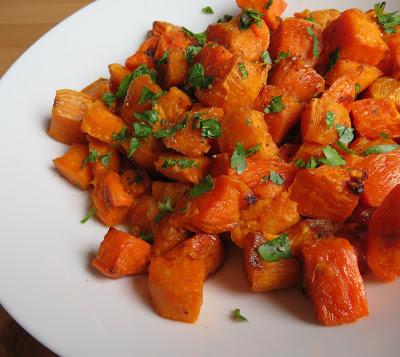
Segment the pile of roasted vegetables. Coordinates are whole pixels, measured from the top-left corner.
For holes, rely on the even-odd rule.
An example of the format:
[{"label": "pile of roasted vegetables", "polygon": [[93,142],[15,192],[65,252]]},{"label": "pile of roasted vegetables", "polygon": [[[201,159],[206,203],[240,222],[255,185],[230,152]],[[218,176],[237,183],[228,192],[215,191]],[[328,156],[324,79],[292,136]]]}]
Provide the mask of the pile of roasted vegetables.
[{"label": "pile of roasted vegetables", "polygon": [[[110,79],[100,78],[81,91],[58,90],[55,97],[49,136],[71,146],[65,155],[54,160],[55,167],[68,181],[91,194],[91,209],[82,222],[94,215],[109,228],[91,265],[110,278],[148,273],[151,300],[157,313],[163,317],[193,323],[198,317],[202,301],[204,281],[219,268],[223,260],[223,247],[230,240],[242,249],[244,268],[252,292],[265,292],[301,284],[313,304],[317,321],[325,325],[336,325],[355,321],[369,313],[362,275],[370,269],[380,280],[391,281],[400,275],[400,155],[400,14],[385,12],[385,2],[366,12],[354,8],[343,12],[335,10],[305,11],[283,20],[279,17],[287,6],[284,0],[236,0],[242,12],[236,16],[226,15],[202,33],[194,33],[186,28],[156,21],[144,42],[124,64],[109,64]],[[129,234],[113,227],[121,223],[129,226]],[[208,6],[203,13],[213,12]]]}]

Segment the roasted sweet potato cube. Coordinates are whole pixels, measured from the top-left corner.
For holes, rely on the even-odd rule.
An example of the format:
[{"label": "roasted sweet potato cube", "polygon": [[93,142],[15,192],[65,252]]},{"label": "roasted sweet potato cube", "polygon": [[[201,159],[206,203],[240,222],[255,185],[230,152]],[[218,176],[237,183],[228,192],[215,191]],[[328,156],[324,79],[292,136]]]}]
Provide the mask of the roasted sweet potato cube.
[{"label": "roasted sweet potato cube", "polygon": [[328,99],[312,99],[310,103],[306,107],[302,115],[301,122],[301,131],[303,140],[306,141],[313,142],[325,145],[334,143],[339,139],[339,135],[335,125],[343,125],[346,127],[351,127],[351,123],[347,109],[340,104]]},{"label": "roasted sweet potato cube", "polygon": [[280,61],[273,69],[269,75],[269,79],[268,80],[269,84],[274,85],[284,90],[289,94],[299,99],[299,100],[308,102],[312,98],[323,92],[325,88],[325,82],[322,76],[321,76],[312,68],[308,66],[301,60],[290,57]]},{"label": "roasted sweet potato cube", "polygon": [[368,138],[360,136],[361,137],[358,137],[349,144],[349,148],[357,153],[357,154],[362,155],[365,151],[371,147],[381,145],[396,145],[395,141],[389,138],[381,138],[373,140],[369,140]]},{"label": "roasted sweet potato cube", "polygon": [[85,143],[85,134],[82,132],[81,127],[82,120],[92,103],[92,98],[86,94],[72,90],[64,89],[62,90],[57,90],[52,109],[52,116],[50,126],[48,133],[52,138],[62,143],[70,145],[74,143]]},{"label": "roasted sweet potato cube", "polygon": [[328,72],[325,78],[326,83],[330,85],[334,83],[337,79],[344,75],[349,74],[356,74],[355,82],[359,84],[359,92],[362,92],[372,83],[379,77],[384,74],[376,67],[355,61],[346,59],[339,59],[336,63],[334,67]]},{"label": "roasted sweet potato cube", "polygon": [[322,94],[322,99],[328,99],[336,102],[341,104],[349,110],[350,110],[356,96],[356,87],[358,74],[353,73],[351,74],[346,74],[342,76],[335,80],[329,88]]},{"label": "roasted sweet potato cube", "polygon": [[362,187],[364,176],[357,170],[352,170],[324,165],[316,169],[302,170],[298,173],[290,189],[290,198],[298,204],[297,209],[302,216],[317,218],[326,218],[338,223],[345,221],[351,214],[358,203],[359,196],[356,192],[358,187]]},{"label": "roasted sweet potato cube", "polygon": [[170,182],[154,181],[151,188],[153,197],[160,201],[167,197],[171,199],[172,204],[175,205],[179,199],[185,195],[189,191],[190,187],[189,185],[176,182]]},{"label": "roasted sweet potato cube", "polygon": [[111,145],[89,136],[88,139],[89,144],[88,148],[90,153],[96,153],[95,162],[89,162],[88,164],[92,169],[93,175],[98,176],[102,171],[109,170],[119,172],[120,164],[120,152],[116,148]]},{"label": "roasted sweet potato cube", "polygon": [[181,28],[173,25],[168,24],[163,32],[159,35],[159,39],[157,47],[153,57],[158,60],[163,56],[166,51],[170,51],[170,52],[174,49],[185,49],[190,45],[194,43],[194,40],[189,36],[184,33]]},{"label": "roasted sweet potato cube", "polygon": [[121,82],[125,77],[131,73],[132,72],[128,69],[119,64],[110,64],[108,67],[110,75],[110,85],[113,92],[117,91],[119,86]]},{"label": "roasted sweet potato cube", "polygon": [[389,48],[389,52],[386,58],[382,61],[387,63],[385,74],[386,73],[395,77],[396,73],[399,73],[400,65],[400,34],[397,28],[397,33],[384,33],[384,40]]},{"label": "roasted sweet potato cube", "polygon": [[341,59],[349,59],[375,66],[385,57],[388,51],[388,47],[383,40],[380,30],[377,24],[370,16],[358,9],[350,9],[343,12],[340,17],[330,24],[326,30],[324,36],[324,41],[326,48],[328,54],[337,48],[340,48]]},{"label": "roasted sweet potato cube", "polygon": [[138,198],[149,192],[151,187],[151,180],[149,176],[146,171],[142,170],[135,169],[131,169],[126,171],[122,173],[120,179],[125,191],[135,198]]},{"label": "roasted sweet potato cube", "polygon": [[132,196],[125,190],[124,186],[121,181],[120,175],[114,171],[108,170],[104,175],[103,181],[104,187],[104,197],[106,202],[112,207],[129,207],[133,204],[134,200],[133,196]]},{"label": "roasted sweet potato cube", "polygon": [[246,238],[243,253],[244,266],[247,278],[250,284],[251,290],[254,292],[266,292],[279,289],[284,289],[299,283],[301,275],[300,264],[296,258],[290,258],[272,262],[264,261],[258,252],[258,247],[266,243],[267,241],[264,237],[256,233],[249,233]]},{"label": "roasted sweet potato cube", "polygon": [[300,147],[300,144],[286,143],[279,147],[278,156],[281,159],[287,163],[291,163],[296,154]]},{"label": "roasted sweet potato cube", "polygon": [[199,101],[206,106],[212,107],[213,106],[222,108],[225,112],[237,110],[245,106],[251,106],[257,97],[260,90],[265,84],[268,70],[268,66],[264,66],[259,62],[254,63],[236,57],[232,62],[228,73],[223,79],[216,78],[210,87],[205,89],[196,89],[195,94]]},{"label": "roasted sweet potato cube", "polygon": [[151,36],[146,39],[135,53],[126,59],[125,64],[126,68],[130,70],[134,70],[142,64],[146,64],[148,68],[153,68],[155,67],[153,55],[157,47],[159,39],[158,36]]},{"label": "roasted sweet potato cube", "polygon": [[248,107],[244,107],[234,112],[230,112],[223,117],[221,121],[222,127],[222,136],[218,140],[220,148],[222,152],[232,153],[235,149],[237,142],[241,143],[246,150],[259,145],[259,149],[256,155],[260,155],[265,158],[269,158],[277,153],[277,148],[269,132],[262,113],[251,109]]},{"label": "roasted sweet potato cube", "polygon": [[150,258],[151,245],[143,240],[124,232],[120,231],[113,227],[111,227],[105,237],[100,246],[97,254],[92,263],[93,266],[106,276],[112,278],[117,278],[130,275],[142,274],[147,272],[148,265]]},{"label": "roasted sweet potato cube", "polygon": [[103,95],[106,93],[110,92],[110,85],[108,80],[104,78],[99,78],[99,79],[88,85],[88,86],[81,90],[81,92],[91,97],[93,101],[100,100],[102,100]]},{"label": "roasted sweet potato cube", "polygon": [[295,164],[300,160],[306,164],[308,163],[310,159],[315,158],[315,159],[319,158],[323,156],[323,151],[324,145],[321,145],[321,144],[304,141],[297,151],[295,156],[293,157],[292,162]]},{"label": "roasted sweet potato cube", "polygon": [[68,181],[82,189],[86,190],[89,186],[93,179],[93,175],[89,166],[84,164],[85,159],[88,157],[89,153],[87,145],[79,144],[72,144],[67,153],[60,157],[53,160],[54,165],[61,175],[65,177]]},{"label": "roasted sweet potato cube", "polygon": [[368,89],[366,93],[366,97],[369,97],[375,99],[390,99],[394,101],[398,110],[400,110],[400,81],[394,79],[389,77],[380,77],[371,84]]},{"label": "roasted sweet potato cube", "polygon": [[186,157],[180,154],[172,152],[165,152],[160,155],[155,163],[156,170],[169,178],[184,183],[190,183],[194,184],[198,183],[206,176],[210,169],[210,159],[207,157]]},{"label": "roasted sweet potato cube", "polygon": [[323,10],[319,10],[315,11],[305,10],[301,13],[295,13],[294,16],[298,18],[307,19],[313,19],[313,21],[320,25],[322,30],[324,30],[331,22],[335,20],[339,17],[341,13],[338,10],[334,9],[327,9]]},{"label": "roasted sweet potato cube", "polygon": [[[292,56],[300,58],[309,65],[314,66],[317,62],[319,55],[323,51],[322,42],[322,33],[321,28],[318,24],[297,18],[287,18],[279,24],[277,28],[273,33],[271,37],[271,43],[269,49],[272,58],[277,59],[280,53],[288,53]],[[312,30],[319,44],[318,49],[318,57],[314,51],[314,36],[312,36],[307,32]]]},{"label": "roasted sweet potato cube", "polygon": [[333,326],[353,322],[369,314],[364,284],[358,268],[357,257],[354,249],[346,239],[338,238],[328,238],[317,240],[310,244],[305,244],[302,249],[303,277],[303,282],[308,295],[313,304],[316,317],[319,323],[329,326]]},{"label": "roasted sweet potato cube", "polygon": [[368,176],[364,183],[364,190],[361,196],[362,203],[370,207],[378,207],[391,190],[397,185],[400,184],[400,150],[393,150],[395,151],[381,154],[370,155],[364,158],[356,167],[367,172]]},{"label": "roasted sweet potato cube", "polygon": [[205,75],[210,76],[214,78],[224,78],[228,73],[231,67],[231,62],[234,58],[233,54],[227,49],[223,46],[216,43],[211,42],[204,46],[196,56],[193,62],[202,64],[204,69]]},{"label": "roasted sweet potato cube", "polygon": [[228,22],[210,24],[207,29],[207,40],[224,46],[231,52],[236,55],[238,55],[250,61],[256,61],[260,59],[262,53],[269,45],[270,35],[268,27],[262,19],[261,24],[253,24],[247,29],[241,29],[239,26],[240,16],[237,16]]},{"label": "roasted sweet potato cube", "polygon": [[400,274],[400,185],[396,185],[389,193],[378,208],[372,215],[368,228],[367,239],[367,261],[370,268],[377,277],[385,281],[394,281]]},{"label": "roasted sweet potato cube", "polygon": [[179,86],[184,84],[186,80],[189,69],[189,66],[186,57],[186,53],[184,49],[173,49],[169,50],[167,59],[165,63],[159,65],[158,71],[160,75],[159,80],[163,88],[169,88],[173,86]]},{"label": "roasted sweet potato cube", "polygon": [[400,137],[400,115],[396,108],[395,103],[389,99],[362,99],[364,100],[355,101],[351,109],[354,125],[358,133],[362,136],[364,136],[370,139],[376,139],[381,137],[381,133],[385,133],[390,137]]},{"label": "roasted sweet potato cube", "polygon": [[121,130],[126,130],[127,126],[121,118],[114,114],[109,111],[105,104],[101,101],[96,101],[89,109],[83,119],[81,127],[83,132],[99,140],[110,144],[114,144],[113,134],[117,134],[121,132]]},{"label": "roasted sweet potato cube", "polygon": [[129,212],[127,221],[130,226],[130,231],[135,235],[139,235],[142,233],[148,233],[152,231],[152,226],[154,222],[155,218],[159,212],[158,207],[158,201],[153,196],[146,194],[142,195],[137,203],[131,206],[131,208]]},{"label": "roasted sweet potato cube", "polygon": [[182,121],[184,117],[186,112],[192,107],[192,102],[189,96],[185,93],[176,87],[172,87],[172,88],[157,100],[157,104],[161,107],[162,110],[165,115],[165,119],[171,124],[176,124]]},{"label": "roasted sweet potato cube", "polygon": [[222,262],[223,254],[221,243],[218,237],[203,234],[199,234],[187,240],[180,245],[161,256],[152,258],[149,270],[149,287],[151,300],[156,311],[162,317],[180,321],[193,323],[197,320],[203,300],[203,288],[204,282],[208,275],[217,269]]},{"label": "roasted sweet potato cube", "polygon": [[268,85],[263,87],[258,96],[253,106],[254,109],[263,112],[265,108],[267,108],[275,97],[281,97],[281,101],[284,106],[283,110],[275,113],[274,112],[264,113],[264,118],[268,126],[269,131],[275,143],[279,144],[298,121],[304,108],[304,104],[298,99],[291,94],[287,94],[285,90],[276,86]]}]

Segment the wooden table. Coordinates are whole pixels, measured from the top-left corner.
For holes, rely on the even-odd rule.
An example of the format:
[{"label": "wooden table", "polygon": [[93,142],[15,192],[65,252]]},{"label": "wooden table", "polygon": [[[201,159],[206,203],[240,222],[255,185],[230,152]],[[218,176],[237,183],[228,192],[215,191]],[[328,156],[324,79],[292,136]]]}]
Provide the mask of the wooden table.
[{"label": "wooden table", "polygon": [[[0,77],[25,50],[46,32],[62,20],[79,9],[91,2],[91,0],[0,0]],[[23,330],[7,313],[0,305],[0,357],[51,357],[56,356],[44,347]]]}]

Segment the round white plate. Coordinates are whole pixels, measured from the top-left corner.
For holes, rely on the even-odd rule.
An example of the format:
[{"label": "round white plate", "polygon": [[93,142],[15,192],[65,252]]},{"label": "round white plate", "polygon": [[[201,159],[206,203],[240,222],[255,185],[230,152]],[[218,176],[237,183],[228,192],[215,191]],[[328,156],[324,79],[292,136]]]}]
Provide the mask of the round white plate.
[{"label": "round white plate", "polygon": [[[146,277],[126,278],[115,281],[101,277],[88,266],[89,258],[104,236],[107,229],[93,220],[83,225],[78,223],[87,211],[87,193],[79,191],[58,176],[52,167],[51,159],[62,154],[67,148],[47,137],[46,132],[54,94],[57,88],[79,89],[101,76],[107,76],[107,64],[121,62],[136,49],[155,19],[165,20],[199,31],[223,15],[238,12],[234,0],[150,0],[144,1],[106,0],[93,3],[57,26],[28,50],[0,80],[1,119],[0,142],[1,185],[0,290],[1,303],[24,328],[56,353],[68,356],[231,356],[283,355],[306,356],[399,356],[400,289],[398,283],[382,284],[370,278],[366,283],[371,315],[357,323],[335,328],[321,327],[315,323],[311,305],[297,289],[266,294],[252,294],[248,290],[237,251],[230,252],[225,267],[206,283],[203,306],[199,321],[193,325],[164,320],[154,313],[149,303]],[[290,0],[287,15],[304,8],[355,7],[366,8],[373,5],[373,0],[337,1]],[[250,323],[235,323],[229,317],[233,308],[240,308]],[[215,15],[203,15],[200,10],[207,5],[214,7]]]}]

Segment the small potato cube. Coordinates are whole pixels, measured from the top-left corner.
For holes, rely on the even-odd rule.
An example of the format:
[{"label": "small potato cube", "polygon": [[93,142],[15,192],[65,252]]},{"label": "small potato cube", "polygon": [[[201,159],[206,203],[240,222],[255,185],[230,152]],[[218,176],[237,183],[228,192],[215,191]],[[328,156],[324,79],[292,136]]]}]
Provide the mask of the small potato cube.
[{"label": "small potato cube", "polygon": [[376,80],[371,84],[366,92],[366,97],[374,99],[389,99],[394,101],[398,110],[400,111],[400,81],[394,79],[389,77],[381,77]]},{"label": "small potato cube", "polygon": [[110,92],[110,85],[108,79],[103,78],[99,78],[99,79],[88,85],[88,86],[81,90],[81,92],[91,97],[93,101],[100,100],[102,100],[103,95],[106,93]]}]

